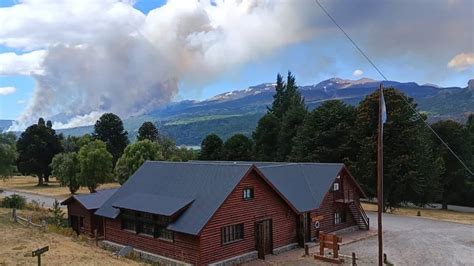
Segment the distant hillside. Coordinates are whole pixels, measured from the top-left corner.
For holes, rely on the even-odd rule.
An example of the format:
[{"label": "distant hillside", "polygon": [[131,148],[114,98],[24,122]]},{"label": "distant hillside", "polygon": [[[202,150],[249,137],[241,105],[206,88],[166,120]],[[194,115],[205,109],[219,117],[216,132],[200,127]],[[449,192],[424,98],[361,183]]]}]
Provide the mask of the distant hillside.
[{"label": "distant hillside", "polygon": [[[124,120],[124,125],[132,140],[135,138],[139,126],[145,121],[152,121],[156,123],[162,133],[174,138],[179,145],[199,145],[202,139],[209,133],[215,133],[225,139],[236,133],[243,133],[250,136],[256,125],[258,120],[266,111],[273,99],[274,89],[274,83],[265,83],[242,90],[235,90],[220,94],[203,101],[193,101],[189,100],[173,103],[142,116],[132,117]],[[471,80],[466,88],[453,87],[442,88],[432,84],[419,85],[413,82],[402,83],[394,81],[383,82],[385,87],[395,87],[416,100],[421,110],[427,113],[431,121],[449,118],[464,121],[468,114],[474,112],[474,81]],[[305,99],[309,109],[313,109],[325,101],[333,99],[339,99],[354,105],[380,86],[380,81],[364,78],[357,80],[348,80],[337,78],[332,78],[314,85],[300,86],[300,90]],[[92,126],[58,130],[62,134],[81,135],[92,131]]]}]

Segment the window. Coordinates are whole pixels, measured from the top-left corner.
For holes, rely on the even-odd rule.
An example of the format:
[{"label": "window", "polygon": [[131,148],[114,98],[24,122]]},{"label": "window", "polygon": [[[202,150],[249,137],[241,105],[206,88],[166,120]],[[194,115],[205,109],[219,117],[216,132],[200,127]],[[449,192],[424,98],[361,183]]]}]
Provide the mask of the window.
[{"label": "window", "polygon": [[164,227],[157,226],[157,234],[154,236],[167,240],[173,240],[173,232],[169,230]]},{"label": "window", "polygon": [[221,228],[221,244],[225,244],[241,240],[244,238],[244,227],[243,223],[239,224],[228,226]]},{"label": "window", "polygon": [[136,233],[158,238],[169,240],[173,241],[174,237],[173,232],[166,229],[167,225],[172,221],[171,217],[164,216],[160,215],[155,215],[148,213],[132,211],[133,210],[122,210],[122,229],[132,231]]},{"label": "window", "polygon": [[346,222],[346,217],[345,212],[339,211],[334,213],[334,223],[337,224],[341,224]]},{"label": "window", "polygon": [[249,200],[254,198],[254,192],[253,188],[245,188],[243,191],[243,199],[245,200]]},{"label": "window", "polygon": [[339,183],[337,182],[336,181],[333,185],[333,191],[339,191]]}]

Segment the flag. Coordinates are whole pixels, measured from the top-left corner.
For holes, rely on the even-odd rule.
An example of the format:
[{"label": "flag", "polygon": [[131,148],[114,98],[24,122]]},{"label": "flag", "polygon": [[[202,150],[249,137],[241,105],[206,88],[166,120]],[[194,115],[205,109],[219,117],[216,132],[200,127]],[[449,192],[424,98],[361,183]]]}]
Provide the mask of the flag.
[{"label": "flag", "polygon": [[382,105],[381,110],[382,121],[382,125],[386,123],[387,117],[386,107],[383,93],[383,88],[381,91],[381,102],[380,104]]}]

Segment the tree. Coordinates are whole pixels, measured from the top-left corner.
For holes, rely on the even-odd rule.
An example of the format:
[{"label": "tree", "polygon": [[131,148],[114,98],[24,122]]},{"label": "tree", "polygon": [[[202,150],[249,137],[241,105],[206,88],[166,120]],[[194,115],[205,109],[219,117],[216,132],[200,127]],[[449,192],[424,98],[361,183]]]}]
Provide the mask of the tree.
[{"label": "tree", "polygon": [[223,152],[225,160],[234,161],[248,161],[252,159],[252,151],[253,143],[251,139],[246,136],[242,134],[235,134],[227,140],[224,144],[223,148]]},{"label": "tree", "polygon": [[113,157],[107,150],[105,142],[98,140],[94,140],[81,148],[78,154],[79,163],[80,167],[80,181],[81,186],[88,187],[91,193],[95,192],[97,187],[101,184],[107,182],[110,178],[112,170],[112,163]]},{"label": "tree", "polygon": [[272,105],[268,110],[267,115],[261,118],[253,135],[254,143],[255,141],[256,156],[258,160],[273,161],[283,161],[287,160],[291,151],[293,144],[293,140],[296,135],[298,129],[302,124],[307,113],[306,107],[304,101],[299,92],[296,83],[295,78],[289,70],[287,77],[286,84],[280,74],[277,75],[276,91]]},{"label": "tree", "polygon": [[16,144],[19,155],[17,161],[18,170],[23,174],[36,174],[38,178],[38,185],[43,185],[43,179],[47,182],[49,181],[49,177],[51,173],[51,169],[49,166],[54,156],[63,150],[59,139],[54,130],[46,126],[44,119],[40,118],[37,124],[32,125],[25,130],[21,135]]},{"label": "tree", "polygon": [[[468,174],[467,172],[458,160],[438,139],[433,136],[434,149],[441,160],[443,165],[443,170],[440,176],[441,180],[441,200],[443,209],[447,209],[449,203],[453,204],[461,201],[462,191],[464,191],[468,180]],[[466,158],[470,157],[469,152],[469,137],[462,124],[452,120],[444,120],[433,124],[432,127],[437,133],[450,147],[456,154],[462,158]]]},{"label": "tree", "polygon": [[278,142],[277,161],[285,161],[289,160],[290,154],[292,149],[294,145],[295,138],[299,129],[303,124],[305,118],[308,113],[306,107],[303,105],[298,104],[291,107],[285,114],[281,123],[280,131],[278,137]]},{"label": "tree", "polygon": [[80,164],[76,152],[69,152],[67,153],[60,153],[54,156],[51,163],[52,173],[59,180],[61,185],[69,188],[70,193],[74,194],[80,187]]},{"label": "tree", "polygon": [[125,148],[124,152],[117,162],[115,169],[115,173],[119,183],[122,184],[147,160],[162,160],[163,156],[159,144],[146,139],[147,140],[138,141],[129,145]]},{"label": "tree", "polygon": [[259,120],[256,128],[252,135],[255,144],[254,148],[254,152],[256,160],[265,161],[274,161],[277,156],[278,146],[278,141],[280,129],[280,122],[276,116],[272,113],[268,113]]},{"label": "tree", "polygon": [[0,133],[0,177],[4,178],[11,177],[16,170],[15,163],[17,156],[16,148],[15,144],[16,140],[16,136],[12,133]]},{"label": "tree", "polygon": [[137,139],[139,141],[147,139],[153,142],[159,140],[159,134],[158,130],[155,125],[151,122],[145,122],[139,127]]},{"label": "tree", "polygon": [[61,139],[61,144],[63,148],[63,151],[67,153],[72,152],[78,152],[80,148],[80,147],[78,144],[78,143],[80,139],[79,137],[69,135],[69,136],[66,137]]},{"label": "tree", "polygon": [[[419,205],[423,205],[429,202],[433,202],[438,194],[438,189],[440,165],[435,159],[431,147],[431,139],[428,131],[424,124],[412,110],[416,105],[412,98],[408,98],[401,92],[392,88],[384,90],[385,99],[388,116],[387,121],[384,125],[384,133],[383,137],[384,147],[384,172],[384,209],[398,207],[401,203],[411,202]],[[355,163],[351,168],[366,192],[370,196],[374,196],[376,192],[376,145],[378,120],[379,90],[364,98],[357,108],[355,128],[353,131],[354,137],[358,142],[359,151]],[[405,102],[409,102],[410,106]]]},{"label": "tree", "polygon": [[201,144],[201,147],[200,160],[221,160],[222,156],[223,142],[221,138],[215,134],[208,134],[204,139]]},{"label": "tree", "polygon": [[268,108],[269,113],[275,114],[274,115],[281,120],[285,111],[284,108],[284,98],[286,86],[286,84],[283,80],[283,77],[278,72],[277,76],[277,80],[275,88],[275,93],[273,96],[273,102],[271,108]]},{"label": "tree", "polygon": [[112,154],[113,158],[113,166],[121,155],[122,155],[123,151],[129,142],[128,137],[128,133],[124,129],[122,120],[116,115],[112,113],[104,113],[94,125],[94,132],[92,136],[95,140],[100,140],[106,143],[108,151]]},{"label": "tree", "polygon": [[355,144],[352,138],[352,134],[355,117],[355,108],[338,100],[325,101],[321,106],[312,111],[306,118],[295,139],[294,144],[290,158],[291,161],[318,162],[348,162],[350,157],[354,159],[351,155],[357,151]]}]

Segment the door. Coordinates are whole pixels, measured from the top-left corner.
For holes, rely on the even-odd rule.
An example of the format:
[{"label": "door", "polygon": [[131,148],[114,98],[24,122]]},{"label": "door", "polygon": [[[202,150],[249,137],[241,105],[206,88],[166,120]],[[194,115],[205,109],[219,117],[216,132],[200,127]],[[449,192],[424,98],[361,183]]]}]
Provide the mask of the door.
[{"label": "door", "polygon": [[78,234],[80,233],[79,223],[79,219],[78,216],[72,215],[70,215],[70,224],[72,229]]},{"label": "door", "polygon": [[299,216],[298,221],[297,228],[298,238],[298,242],[299,246],[303,247],[306,242],[310,242],[311,241],[312,233],[312,224],[311,215],[308,211]]},{"label": "door", "polygon": [[267,219],[269,220],[264,220],[256,222],[256,243],[258,254],[258,258],[261,259],[265,259],[265,255],[268,254],[272,254],[273,249],[272,232],[272,223],[271,219]]}]

